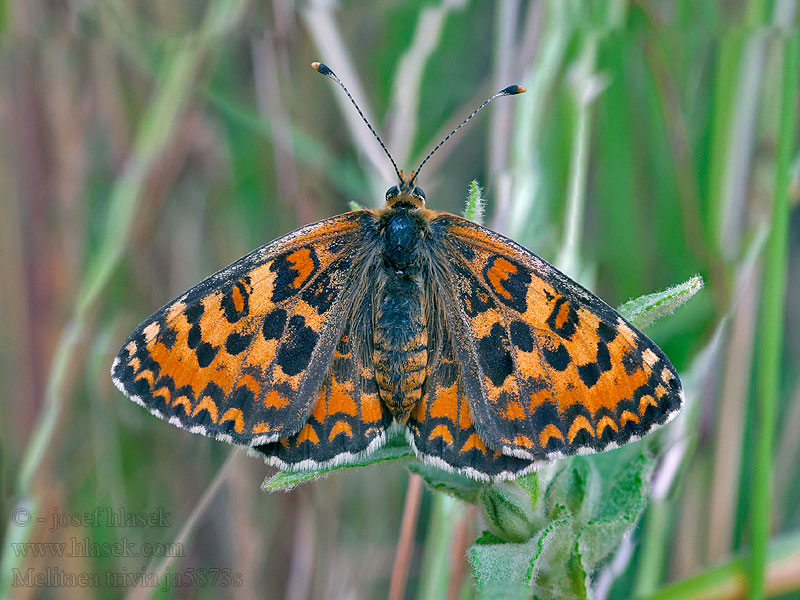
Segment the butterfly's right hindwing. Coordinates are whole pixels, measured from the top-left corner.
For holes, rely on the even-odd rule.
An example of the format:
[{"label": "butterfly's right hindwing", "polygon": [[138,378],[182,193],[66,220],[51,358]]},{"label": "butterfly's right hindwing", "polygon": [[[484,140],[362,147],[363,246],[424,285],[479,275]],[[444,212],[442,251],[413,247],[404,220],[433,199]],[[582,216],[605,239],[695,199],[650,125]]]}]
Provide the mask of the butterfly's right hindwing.
[{"label": "butterfly's right hindwing", "polygon": [[365,346],[369,346],[372,335],[372,321],[371,298],[369,294],[358,294],[358,285],[353,295],[355,302],[347,318],[340,338],[306,424],[298,433],[272,443],[253,448],[264,455],[269,463],[284,468],[318,468],[352,461],[362,452],[378,447],[384,442],[386,430],[392,422],[392,415],[380,399],[371,353],[364,351]]}]

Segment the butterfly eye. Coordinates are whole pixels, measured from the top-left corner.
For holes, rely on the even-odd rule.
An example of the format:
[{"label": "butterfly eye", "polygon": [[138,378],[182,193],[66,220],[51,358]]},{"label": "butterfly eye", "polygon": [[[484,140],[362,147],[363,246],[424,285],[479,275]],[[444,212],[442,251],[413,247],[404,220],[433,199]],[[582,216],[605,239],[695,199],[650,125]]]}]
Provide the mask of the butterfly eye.
[{"label": "butterfly eye", "polygon": [[420,198],[424,201],[426,197],[424,191],[419,187],[415,187],[412,194],[413,195]]},{"label": "butterfly eye", "polygon": [[386,193],[385,197],[387,201],[391,198],[396,196],[399,195],[399,187],[396,185],[388,189]]}]

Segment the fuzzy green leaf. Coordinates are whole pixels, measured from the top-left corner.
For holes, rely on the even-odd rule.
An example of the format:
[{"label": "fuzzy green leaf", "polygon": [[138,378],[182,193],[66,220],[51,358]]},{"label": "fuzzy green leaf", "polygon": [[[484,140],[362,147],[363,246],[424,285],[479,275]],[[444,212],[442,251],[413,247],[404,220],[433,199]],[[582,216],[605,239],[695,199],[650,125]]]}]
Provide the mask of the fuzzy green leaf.
[{"label": "fuzzy green leaf", "polygon": [[[632,529],[645,506],[648,480],[653,461],[636,446],[615,451],[614,460],[605,460],[601,457],[576,457],[562,462],[563,466],[551,474],[541,473],[534,479],[525,481],[526,486],[490,485],[481,492],[479,506],[492,532],[485,532],[470,550],[470,558],[479,598],[529,598],[532,594],[541,599],[584,599],[588,597],[588,577],[615,552],[624,536]],[[508,527],[506,521],[536,530],[537,524],[546,524],[528,542],[504,543],[521,527]],[[535,500],[541,493],[541,502]]]},{"label": "fuzzy green leaf", "polygon": [[566,564],[566,583],[568,587],[559,597],[562,598],[574,598],[582,600],[587,600],[589,597],[589,578],[582,553],[579,547],[573,550]]},{"label": "fuzzy green leaf", "polygon": [[578,516],[584,512],[585,508],[593,505],[599,494],[599,482],[592,460],[587,458],[578,456],[568,460],[562,461],[565,466],[557,473],[548,486],[544,496],[547,512],[552,514],[559,505],[567,507],[572,514]]},{"label": "fuzzy green leaf", "polygon": [[566,520],[552,523],[536,536],[524,543],[490,543],[496,536],[487,532],[481,537],[481,543],[477,543],[471,547],[468,556],[471,565],[478,598],[489,600],[506,600],[531,598],[531,578],[536,569],[535,563],[553,543],[557,536],[557,532],[566,525]]},{"label": "fuzzy green leaf", "polygon": [[485,200],[483,197],[483,190],[477,180],[472,180],[469,189],[464,212],[464,217],[476,223],[481,224],[483,223],[485,211]]},{"label": "fuzzy green leaf", "polygon": [[647,496],[647,482],[653,466],[653,460],[639,452],[637,456],[618,462],[619,466],[613,474],[602,478],[603,488],[597,502],[592,505],[592,519],[579,527],[578,548],[586,568],[590,572],[598,567],[616,551],[624,536],[633,528],[645,507]]},{"label": "fuzzy green leaf", "polygon": [[575,522],[567,510],[561,507],[561,518],[555,519],[530,540],[522,543],[498,543],[500,538],[486,531],[470,550],[469,554],[478,598],[492,600],[499,599],[536,598],[543,600],[582,600],[588,597],[587,586],[587,572],[575,540]]},{"label": "fuzzy green leaf", "polygon": [[531,499],[532,504],[535,508],[539,498],[540,480],[538,472],[535,471],[517,478],[517,482],[527,491]]},{"label": "fuzzy green leaf", "polygon": [[502,482],[492,485],[484,486],[479,495],[478,502],[478,508],[482,517],[491,531],[504,540],[516,542],[521,542],[530,538],[536,530],[536,522],[535,507],[529,492],[516,482]]},{"label": "fuzzy green leaf", "polygon": [[507,542],[501,538],[490,531],[484,530],[479,538],[475,540],[474,544],[481,545],[503,544]]},{"label": "fuzzy green leaf", "polygon": [[624,517],[635,520],[638,516],[646,501],[648,480],[653,467],[653,459],[642,453],[640,449],[634,447],[629,450],[632,456],[625,460],[619,460],[616,470],[609,475],[602,477],[603,486],[597,502],[594,505],[591,516],[592,520],[609,520]]},{"label": "fuzzy green leaf", "polygon": [[530,580],[537,597],[543,600],[558,600],[584,599],[586,593],[584,580],[585,575],[576,575],[576,571],[583,572],[579,557],[574,557],[576,547],[574,518],[564,507],[559,507],[559,516],[548,525],[537,538],[537,547],[531,561]]},{"label": "fuzzy green leaf", "polygon": [[660,318],[673,313],[676,308],[683,304],[704,287],[704,282],[701,276],[697,275],[682,283],[663,291],[646,295],[630,300],[619,307],[618,312],[633,325],[640,329],[644,329]]},{"label": "fuzzy green leaf", "polygon": [[303,470],[282,470],[263,482],[261,489],[265,491],[288,491],[300,484],[314,480],[338,469],[363,467],[384,461],[413,456],[413,451],[400,434],[389,438],[385,445],[365,455],[361,455],[353,462],[339,464],[319,469]]},{"label": "fuzzy green leaf", "polygon": [[616,551],[624,536],[634,526],[637,521],[622,517],[614,520],[591,522],[582,527],[578,539],[578,547],[586,568],[590,572],[600,566]]},{"label": "fuzzy green leaf", "polygon": [[485,485],[458,473],[448,471],[432,465],[427,464],[419,460],[411,460],[406,466],[413,473],[420,475],[430,489],[434,491],[447,493],[467,502],[472,503],[476,502],[479,494]]}]

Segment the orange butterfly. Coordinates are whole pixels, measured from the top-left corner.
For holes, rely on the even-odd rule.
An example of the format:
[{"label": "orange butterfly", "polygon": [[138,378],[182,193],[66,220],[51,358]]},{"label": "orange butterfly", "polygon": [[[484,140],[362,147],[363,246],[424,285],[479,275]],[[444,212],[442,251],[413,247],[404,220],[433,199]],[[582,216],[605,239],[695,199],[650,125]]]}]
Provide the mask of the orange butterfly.
[{"label": "orange butterfly", "polygon": [[[418,172],[441,142],[409,177],[396,169],[400,183],[388,189],[383,210],[357,210],[302,227],[254,251],[198,284],[145,320],[123,345],[112,366],[112,378],[120,390],[155,415],[185,429],[249,448],[264,455],[268,463],[285,468],[310,468],[346,462],[383,445],[390,426],[404,428],[409,443],[421,459],[483,481],[513,478],[556,457],[613,448],[642,436],[673,417],[682,405],[682,388],[677,374],[664,352],[605,303],[527,249],[494,232],[458,216],[425,209],[425,194],[416,184]],[[526,91],[519,86],[510,86],[483,103],[442,144],[493,98]],[[355,103],[336,75],[325,64],[313,63],[317,70],[335,80]]]}]

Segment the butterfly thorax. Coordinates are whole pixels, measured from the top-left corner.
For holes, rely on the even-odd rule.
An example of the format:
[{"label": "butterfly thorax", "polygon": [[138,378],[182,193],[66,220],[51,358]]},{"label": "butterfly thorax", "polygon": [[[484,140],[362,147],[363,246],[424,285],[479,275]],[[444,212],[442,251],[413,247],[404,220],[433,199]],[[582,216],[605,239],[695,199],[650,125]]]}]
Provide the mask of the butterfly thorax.
[{"label": "butterfly thorax", "polygon": [[420,399],[426,370],[428,337],[422,278],[423,244],[427,224],[423,215],[415,207],[403,203],[394,205],[383,213],[380,228],[383,258],[381,281],[374,291],[374,361],[376,378],[382,399],[397,421],[405,424],[411,411]]}]

